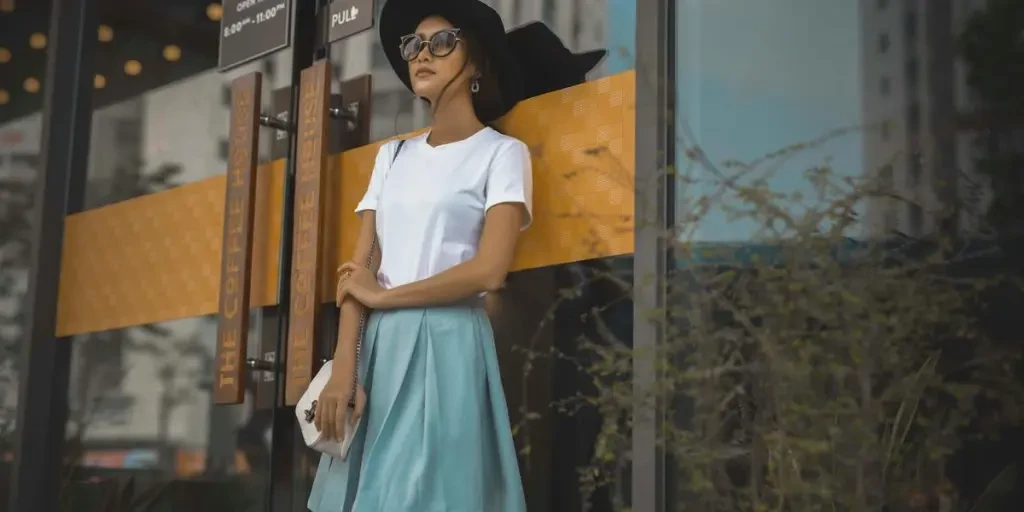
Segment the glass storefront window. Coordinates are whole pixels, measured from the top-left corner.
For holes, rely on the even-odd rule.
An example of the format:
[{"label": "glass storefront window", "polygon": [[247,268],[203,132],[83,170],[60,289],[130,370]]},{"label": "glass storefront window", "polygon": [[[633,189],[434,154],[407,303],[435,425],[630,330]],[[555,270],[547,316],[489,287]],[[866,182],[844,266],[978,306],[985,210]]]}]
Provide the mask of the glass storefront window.
[{"label": "glass storefront window", "polygon": [[1019,179],[1021,122],[1016,108],[1022,105],[1019,38],[1024,22],[1019,2],[819,2],[811,0],[733,1],[687,0],[677,2],[674,54],[677,201],[671,335],[666,341],[668,387],[666,484],[669,510],[688,510],[693,503],[712,504],[707,510],[812,509],[916,510],[1018,501],[1020,492],[998,486],[1022,461],[1015,451],[1021,439],[1015,403],[1003,398],[1020,394],[1020,344],[1007,334],[1023,301],[1009,283],[1019,279],[1020,196]]},{"label": "glass storefront window", "polygon": [[[263,72],[262,113],[275,113],[276,90],[291,87],[292,49],[277,52],[225,73],[217,72],[217,47],[224,2],[199,0],[172,5],[127,7],[104,0],[97,0],[99,13],[85,207],[89,219],[122,211],[130,220],[106,231],[70,230],[66,246],[98,249],[65,255],[64,280],[96,279],[96,265],[81,260],[116,252],[121,257],[158,244],[176,273],[162,273],[145,260],[125,258],[117,276],[98,280],[97,304],[133,285],[133,280],[173,275],[188,266],[206,280],[220,270],[217,262],[198,263],[188,247],[168,245],[160,230],[175,230],[181,240],[203,246],[221,234],[206,215],[222,191],[203,187],[223,175],[227,166],[231,79],[254,70]],[[83,505],[114,486],[134,479],[138,495],[161,489],[159,503],[172,509],[262,510],[267,508],[301,510],[318,457],[293,438],[293,430],[277,431],[291,411],[274,405],[273,385],[251,384],[242,405],[212,405],[211,390],[216,344],[216,317],[185,311],[177,303],[156,315],[169,320],[137,325],[139,303],[104,311],[118,327],[73,329],[66,449],[70,457],[62,468],[70,477],[61,497]],[[489,297],[504,380],[531,510],[609,510],[628,501],[628,461],[609,465],[597,448],[605,432],[621,452],[623,436],[609,433],[627,424],[628,407],[609,413],[587,402],[603,390],[593,384],[603,358],[629,349],[632,332],[631,256],[597,257],[624,251],[601,251],[574,256],[571,263],[530,269],[511,274],[504,290]],[[585,77],[589,82],[628,73],[635,66],[636,0],[485,0],[500,13],[508,30],[538,20],[546,23],[571,52],[605,49],[608,54]],[[389,67],[375,29],[329,45],[326,55],[334,64],[333,93],[341,92],[343,82],[369,74],[372,78],[369,143],[428,126],[430,110],[403,87]],[[630,152],[612,115],[596,147],[570,147],[576,156],[555,159],[538,171],[565,177],[590,170],[589,161]],[[274,306],[251,310],[250,355],[266,356],[279,340]],[[260,129],[260,172],[284,176],[283,132]],[[1,151],[0,170],[39,174],[33,155]],[[17,119],[4,117],[0,128],[40,132],[41,104]],[[205,285],[177,278],[156,287],[183,294]],[[0,275],[0,291],[23,289],[27,283]],[[624,385],[627,371],[601,376],[609,386]],[[4,404],[14,406],[5,387],[0,395],[0,422]],[[0,326],[0,335],[19,340],[20,333]],[[12,370],[0,360],[0,385]],[[549,146],[566,145],[554,134],[544,139]],[[77,319],[96,315],[77,306]],[[259,197],[280,210],[279,198]],[[202,227],[189,214],[204,211]],[[609,101],[623,111],[621,93]],[[37,30],[46,31],[47,16],[40,17]],[[0,296],[0,314],[11,299]],[[314,38],[315,29],[296,36]],[[0,210],[5,216],[10,208],[5,200]],[[260,254],[277,254],[267,245]],[[593,128],[586,118],[580,131]],[[165,198],[184,198],[176,205]]]},{"label": "glass storefront window", "polygon": [[11,24],[15,6],[0,1],[0,23],[4,27],[0,36],[0,503],[6,504],[17,417],[21,354],[32,253],[32,195],[40,162],[42,124],[40,115],[32,113],[41,96],[42,72],[48,53],[45,19],[49,11],[50,1],[41,1],[21,6],[22,16],[45,21],[41,24]]},{"label": "glass storefront window", "polygon": [[[194,62],[167,61],[167,55],[130,58],[121,64],[126,68],[120,72],[114,70],[109,78],[104,77],[104,88],[121,87],[128,91],[142,87],[131,82],[143,81],[147,72],[159,75],[149,82],[154,86],[126,99],[122,90],[118,101],[100,106],[94,110],[86,207],[92,208],[168,189],[178,185],[202,180],[225,172],[228,162],[228,132],[232,79],[256,71],[263,73],[262,111],[267,112],[274,106],[271,100],[275,89],[287,87],[289,82],[290,54],[281,52],[224,73],[209,68],[196,72],[188,68],[200,65]],[[265,128],[260,134],[260,159],[265,162],[271,158],[272,141],[278,134]],[[179,49],[172,54],[177,59],[197,60],[209,66],[216,65],[216,55],[187,56]],[[195,23],[208,24],[212,30],[208,52],[216,50],[216,32],[218,24],[209,19],[200,19]],[[174,81],[167,80],[166,76],[184,75]],[[176,47],[172,44],[166,44],[164,50]],[[102,89],[97,89],[97,95],[102,99]]]},{"label": "glass storefront window", "polygon": [[[199,317],[76,336],[73,340],[69,403],[65,470],[70,478],[61,500],[77,504],[75,510],[97,510],[106,493],[131,477],[135,484],[133,501],[141,507],[151,495],[154,504],[171,510],[210,509],[245,512],[264,510],[268,493],[271,432],[269,423],[255,410],[254,386],[249,386],[244,404],[231,406],[213,404],[211,392],[217,329],[216,317]],[[256,321],[250,336],[257,339],[261,333]]]},{"label": "glass storefront window", "polygon": [[[792,0],[765,2],[742,6],[738,3],[692,0],[679,3],[676,32],[677,140],[678,173],[686,182],[681,191],[685,202],[692,204],[700,197],[723,194],[698,223],[682,227],[693,240],[712,242],[744,242],[758,237],[764,229],[753,216],[732,215],[730,206],[741,207],[732,192],[720,191],[722,181],[742,176],[742,185],[762,180],[775,193],[812,193],[803,172],[814,165],[829,165],[840,177],[859,176],[865,160],[866,123],[880,124],[890,112],[863,104],[861,94],[864,85],[861,52],[875,50],[862,43],[858,2],[812,10],[811,3]],[[680,204],[679,221],[687,220],[687,204]],[[736,27],[741,11],[745,11],[746,26]],[[880,127],[870,130],[877,138]]]}]

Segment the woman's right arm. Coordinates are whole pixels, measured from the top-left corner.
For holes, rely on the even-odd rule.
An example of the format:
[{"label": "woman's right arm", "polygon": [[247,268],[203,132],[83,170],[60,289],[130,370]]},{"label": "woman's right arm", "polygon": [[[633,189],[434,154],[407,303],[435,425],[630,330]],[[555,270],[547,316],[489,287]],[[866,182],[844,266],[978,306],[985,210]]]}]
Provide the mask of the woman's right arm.
[{"label": "woman's right arm", "polygon": [[[356,409],[353,416],[359,417],[365,404],[365,397],[361,391],[352,389],[353,376],[357,372],[356,345],[359,334],[359,322],[364,306],[349,295],[339,305],[339,326],[333,360],[333,372],[330,380],[321,393],[315,415],[317,429],[329,437],[338,440],[344,438],[345,422],[355,418],[346,419],[348,401],[354,398]],[[361,216],[361,224],[352,259],[361,263],[366,263],[376,230],[376,213],[385,172],[389,167],[396,145],[388,142],[379,149],[366,193],[354,210]],[[370,269],[375,276],[380,266],[380,252],[379,247],[375,252]]]},{"label": "woman's right arm", "polygon": [[[390,142],[381,146],[375,159],[374,168],[365,194],[356,207],[355,212],[360,215],[361,225],[351,261],[366,263],[376,230],[376,213],[386,171],[390,166],[396,150],[396,143]],[[355,369],[355,348],[358,335],[359,320],[365,306],[350,296],[339,304],[339,327],[334,354],[335,371],[332,375],[338,375],[350,382]],[[372,260],[371,271],[375,276],[380,266],[380,251],[378,247]]]},{"label": "woman's right arm", "polygon": [[[332,374],[344,378],[350,382],[356,369],[355,350],[358,337],[359,322],[364,306],[349,294],[340,305],[338,337],[335,348],[334,361],[336,372]],[[375,231],[375,222],[376,212],[372,210],[367,210],[361,213],[361,225],[352,260],[358,262],[366,262],[370,251]],[[375,247],[370,269],[374,276],[379,271],[381,255],[379,246]]]}]

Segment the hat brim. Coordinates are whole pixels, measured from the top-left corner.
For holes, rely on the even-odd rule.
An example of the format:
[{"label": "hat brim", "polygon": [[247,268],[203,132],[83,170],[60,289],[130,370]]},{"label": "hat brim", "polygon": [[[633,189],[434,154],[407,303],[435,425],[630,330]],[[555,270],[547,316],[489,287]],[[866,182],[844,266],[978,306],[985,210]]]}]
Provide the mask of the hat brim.
[{"label": "hat brim", "polygon": [[576,54],[575,55],[575,59],[578,65],[584,74],[588,73],[600,64],[607,54],[607,50],[603,49],[599,49]]},{"label": "hat brim", "polygon": [[395,73],[408,89],[412,90],[407,61],[401,57],[400,41],[403,36],[413,33],[421,21],[430,16],[442,16],[454,26],[472,35],[481,46],[491,63],[491,69],[499,86],[502,106],[490,112],[476,112],[481,120],[486,123],[497,119],[512,109],[524,97],[518,61],[510,50],[501,16],[490,7],[478,0],[386,0],[379,17],[379,33],[384,52]]}]

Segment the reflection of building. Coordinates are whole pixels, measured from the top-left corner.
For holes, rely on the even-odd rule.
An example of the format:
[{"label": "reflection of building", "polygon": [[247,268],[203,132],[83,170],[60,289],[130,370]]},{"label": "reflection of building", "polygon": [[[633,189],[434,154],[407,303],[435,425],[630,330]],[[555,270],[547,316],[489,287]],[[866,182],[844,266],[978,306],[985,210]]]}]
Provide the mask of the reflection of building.
[{"label": "reflection of building", "polygon": [[876,177],[880,185],[912,200],[877,199],[870,205],[868,214],[869,232],[880,235],[895,230],[915,236],[935,230],[939,210],[953,204],[965,206],[957,220],[959,230],[972,230],[978,227],[977,213],[984,210],[986,192],[977,190],[967,184],[982,182],[975,171],[971,132],[955,130],[957,114],[974,106],[965,79],[965,64],[961,58],[954,58],[956,37],[969,15],[985,4],[984,0],[947,0],[933,1],[878,0],[860,3],[863,76],[863,110],[869,127],[864,138],[864,160],[869,175]]},{"label": "reflection of building", "polygon": [[[18,376],[15,370],[15,360],[19,355],[17,342],[21,335],[22,326],[13,320],[21,308],[21,301],[27,288],[28,269],[27,265],[28,255],[15,253],[19,250],[18,241],[2,235],[0,239],[0,433],[15,421],[17,401]],[[39,138],[41,115],[35,115],[0,126],[0,183],[30,184],[38,166]],[[16,215],[23,214],[28,202],[22,197],[11,197],[15,192],[0,184],[0,226]]]},{"label": "reflection of building", "polygon": [[[140,113],[137,100],[131,100],[98,110],[93,114],[89,174],[86,195],[86,209],[98,205],[110,194],[112,184],[130,174],[138,172],[138,161],[140,157],[139,130]],[[40,138],[42,127],[42,114],[38,113],[0,125],[0,182],[15,183],[31,187],[39,171]],[[21,302],[27,288],[28,254],[16,254],[20,245],[28,241],[3,237],[0,241],[0,280],[4,286],[0,286],[0,319],[14,318],[22,306]],[[0,422],[3,422],[3,409],[17,405],[17,380],[13,359],[20,352],[12,347],[0,359]],[[0,218],[12,215],[28,215],[29,197],[0,197]],[[0,323],[0,345],[17,341],[21,334],[21,326],[16,321]]]},{"label": "reflection of building", "polygon": [[[264,111],[269,111],[270,92],[286,83],[290,66],[289,53],[279,52],[271,57],[239,67],[226,73],[210,70],[193,76],[184,81],[170,84],[150,91],[140,98],[142,112],[141,153],[148,166],[169,163],[179,164],[183,170],[177,181],[184,183],[195,181],[224,172],[228,153],[228,134],[230,103],[230,83],[232,79],[253,71],[263,72]],[[260,153],[265,159],[269,154],[271,131],[264,129],[261,133]],[[182,147],[191,148],[186,152],[181,152]]]},{"label": "reflection of building", "polygon": [[93,445],[115,443],[120,447],[157,442],[165,442],[178,447],[204,448],[207,440],[210,397],[205,384],[210,378],[207,361],[213,359],[216,323],[200,318],[165,323],[160,325],[167,333],[155,334],[143,329],[128,329],[83,337],[74,342],[81,346],[75,352],[73,371],[72,409],[78,412],[85,423],[85,440]]}]

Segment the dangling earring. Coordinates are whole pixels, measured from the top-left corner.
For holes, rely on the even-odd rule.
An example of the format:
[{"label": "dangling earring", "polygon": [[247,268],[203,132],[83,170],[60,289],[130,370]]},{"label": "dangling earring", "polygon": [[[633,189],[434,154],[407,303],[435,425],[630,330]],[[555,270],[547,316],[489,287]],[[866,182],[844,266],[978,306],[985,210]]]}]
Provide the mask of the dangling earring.
[{"label": "dangling earring", "polygon": [[474,79],[472,83],[470,88],[471,92],[475,94],[475,93],[479,92],[480,87],[478,79]]}]

